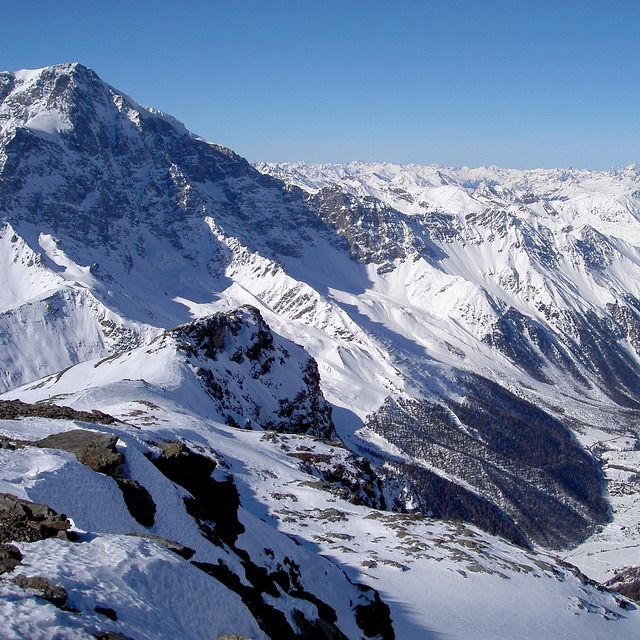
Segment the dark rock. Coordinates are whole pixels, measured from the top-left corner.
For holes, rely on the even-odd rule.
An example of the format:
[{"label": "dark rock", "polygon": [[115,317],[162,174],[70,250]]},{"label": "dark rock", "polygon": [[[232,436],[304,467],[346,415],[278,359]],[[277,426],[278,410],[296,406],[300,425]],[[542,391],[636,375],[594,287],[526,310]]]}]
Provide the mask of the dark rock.
[{"label": "dark rock", "polygon": [[53,585],[45,578],[40,576],[28,577],[21,574],[13,578],[12,582],[18,586],[25,589],[30,589],[36,592],[37,597],[41,598],[51,603],[55,606],[62,609],[66,604],[68,597],[67,592],[60,586]]},{"label": "dark rock", "polygon": [[[218,481],[211,477],[217,463],[212,459],[189,449],[182,442],[174,441],[161,445],[162,454],[151,461],[168,478],[188,491],[192,496],[184,499],[186,509],[190,515],[199,521],[203,533],[217,544],[223,541],[232,546],[244,529],[238,518],[237,512],[240,506],[239,494],[232,480]],[[212,523],[216,526],[214,531],[207,523]]]},{"label": "dark rock", "polygon": [[[193,561],[193,565],[215,578],[240,596],[268,637],[284,640],[347,640],[337,625],[338,617],[334,609],[315,595],[304,588],[300,566],[286,556],[273,572],[254,563],[247,553],[235,548],[244,570],[244,579],[235,573],[221,560],[216,564]],[[359,584],[354,586],[359,592],[353,609],[357,623],[366,635],[382,640],[393,640],[395,636],[391,626],[390,611],[373,589]],[[282,592],[288,594],[293,610],[293,622],[272,604],[275,600],[281,597]],[[303,604],[312,603],[317,611],[317,616],[309,618],[302,612]],[[290,599],[300,601],[299,609]]]},{"label": "dark rock", "polygon": [[38,417],[54,419],[77,420],[90,423],[105,424],[112,424],[116,422],[115,418],[98,410],[94,410],[90,412],[76,410],[66,406],[61,406],[45,402],[33,404],[25,403],[19,400],[0,400],[0,419],[16,419],[22,417]]},{"label": "dark rock", "polygon": [[292,399],[280,401],[280,409],[278,413],[279,421],[272,421],[264,424],[263,428],[288,433],[302,433],[315,436],[325,440],[335,439],[336,437],[332,416],[332,411],[325,399],[320,388],[320,376],[317,364],[314,358],[310,358],[301,370],[304,386]]},{"label": "dark rock", "polygon": [[374,599],[364,604],[360,604],[355,607],[357,624],[363,631],[366,636],[372,638],[378,638],[381,640],[394,640],[395,638],[389,606],[382,601],[378,593],[374,591]]},{"label": "dark rock", "polygon": [[108,618],[113,621],[117,621],[117,614],[115,610],[109,607],[104,607],[99,605],[93,608],[95,612]]},{"label": "dark rock", "polygon": [[337,186],[329,186],[319,190],[316,194],[304,194],[307,202],[326,226],[326,231],[332,230],[329,237],[339,249],[347,248],[352,259],[363,264],[377,264],[379,273],[391,272],[395,260],[406,259],[408,255],[420,255],[432,262],[436,257],[437,253],[427,231],[417,225],[412,219],[371,196],[359,198],[344,192]]},{"label": "dark rock", "polygon": [[280,640],[296,640],[300,638],[283,612],[277,609],[263,598],[264,591],[260,587],[245,583],[220,560],[216,565],[207,563],[197,562],[191,563],[206,573],[212,576],[234,592],[238,593],[262,629],[268,637]]},{"label": "dark rock", "polygon": [[[353,504],[363,505],[382,510],[387,509],[382,480],[376,475],[367,459],[352,453],[345,459],[340,458],[336,459],[330,455],[311,452],[290,452],[288,456],[300,459],[302,468],[311,475],[323,481],[324,488]],[[341,447],[337,443],[335,447]]]},{"label": "dark rock", "polygon": [[0,494],[0,543],[6,543],[14,541],[23,542],[32,542],[49,538],[56,537],[68,540],[66,531],[72,526],[65,516],[57,513],[45,505],[30,502],[16,497],[10,494]]},{"label": "dark rock", "polygon": [[[300,346],[276,338],[258,310],[250,305],[245,305],[233,311],[206,316],[172,329],[167,333],[176,339],[179,349],[187,354],[202,385],[230,425],[248,428],[254,423],[264,429],[288,433],[302,433],[326,439],[335,437],[331,407],[322,394],[317,363],[305,352],[303,358],[292,358],[291,352],[295,349],[303,352]],[[264,403],[257,401],[249,388],[254,389],[255,384],[262,393],[273,394],[279,404],[279,410],[265,411]],[[293,374],[299,382],[288,389],[288,397],[280,397],[276,390],[281,370],[289,377]],[[233,364],[223,368],[216,363],[223,351]],[[234,390],[229,381],[234,377],[241,382],[240,387],[246,391]],[[245,420],[236,420],[241,415]]]},{"label": "dark rock", "polygon": [[605,586],[636,602],[640,603],[640,567],[631,567],[620,573],[606,583]]},{"label": "dark rock", "polygon": [[187,560],[191,559],[196,551],[175,541],[151,534],[131,533],[131,536],[144,538],[158,543],[166,547],[166,548]]},{"label": "dark rock", "polygon": [[120,468],[126,459],[116,448],[118,437],[112,434],[104,433],[82,429],[77,429],[51,435],[41,440],[29,444],[42,448],[51,448],[66,451],[75,455],[79,462],[93,470],[113,477],[122,493],[126,505],[131,515],[142,525],[148,527],[153,525],[155,520],[156,506],[147,489],[134,479],[120,477]]},{"label": "dark rock", "polygon": [[[215,460],[189,449],[182,442],[168,442],[161,446],[162,453],[151,461],[168,477],[192,494],[184,500],[187,511],[197,521],[204,536],[216,545],[225,546],[237,556],[244,571],[242,578],[221,561],[215,564],[192,561],[192,564],[215,578],[240,595],[242,599],[267,635],[280,640],[306,640],[336,639],[343,640],[344,636],[338,628],[336,612],[324,602],[304,588],[301,579],[300,568],[287,557],[274,571],[256,564],[246,551],[236,547],[238,536],[245,530],[238,516],[240,505],[239,493],[232,479],[218,481],[211,476],[217,464]],[[283,612],[269,601],[280,597],[283,590],[289,597],[314,604],[318,612],[318,619],[303,621],[300,626],[291,622]],[[364,602],[371,603],[375,600],[369,592],[375,593],[365,587],[359,587],[368,594],[363,597]]]},{"label": "dark rock", "polygon": [[155,519],[156,505],[147,489],[135,480],[127,478],[116,477],[115,480],[123,495],[124,500],[128,510],[138,523],[146,527],[153,526]]},{"label": "dark rock", "polygon": [[294,609],[293,614],[293,618],[300,631],[298,638],[310,640],[320,639],[325,640],[349,640],[334,624],[326,622],[320,618],[313,620],[307,619],[303,613],[299,609]]},{"label": "dark rock", "polygon": [[16,566],[20,565],[23,557],[19,549],[12,544],[2,543],[0,546],[0,574],[12,572]]},{"label": "dark rock", "polygon": [[[226,543],[230,546],[234,546],[239,535],[246,531],[238,517],[238,511],[240,507],[240,500],[238,491],[232,479],[218,481],[212,478],[208,478],[195,493],[193,498],[188,497],[184,499],[185,507],[188,513],[199,522],[203,533],[215,544]],[[215,524],[215,530],[210,529],[209,523]]]},{"label": "dark rock", "polygon": [[130,637],[116,632],[110,631],[104,632],[98,632],[91,635],[98,640],[135,640]]},{"label": "dark rock", "polygon": [[124,462],[124,456],[116,450],[116,445],[118,439],[115,435],[80,429],[78,429],[51,435],[33,444],[38,447],[60,449],[74,454],[81,463],[96,471],[112,476],[117,474],[118,469]]},{"label": "dark rock", "polygon": [[183,443],[179,441],[171,441],[160,445],[162,452],[158,457],[152,459],[153,464],[167,477],[174,482],[185,488],[192,493],[198,490],[201,482],[210,477],[217,465],[215,460],[191,450]]},{"label": "dark rock", "polygon": [[11,439],[5,436],[0,436],[0,449],[15,450],[16,446],[15,442]]}]

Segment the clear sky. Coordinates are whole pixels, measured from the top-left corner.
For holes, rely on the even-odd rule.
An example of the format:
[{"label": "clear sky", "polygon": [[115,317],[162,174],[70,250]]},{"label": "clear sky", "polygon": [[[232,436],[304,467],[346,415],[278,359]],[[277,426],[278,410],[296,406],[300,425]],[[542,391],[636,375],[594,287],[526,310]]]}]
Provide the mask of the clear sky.
[{"label": "clear sky", "polygon": [[109,0],[1,0],[0,70],[34,68],[76,60],[94,69],[105,80],[138,101],[170,113],[205,138],[230,147],[250,160],[338,162],[353,160],[475,166],[492,164],[520,168],[573,166],[600,169],[640,162],[640,0]]}]

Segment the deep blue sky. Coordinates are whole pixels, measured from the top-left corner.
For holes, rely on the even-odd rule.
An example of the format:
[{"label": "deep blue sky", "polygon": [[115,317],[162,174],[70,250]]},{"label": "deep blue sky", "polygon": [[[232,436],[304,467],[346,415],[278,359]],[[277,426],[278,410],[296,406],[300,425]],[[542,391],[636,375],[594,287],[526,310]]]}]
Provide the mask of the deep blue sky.
[{"label": "deep blue sky", "polygon": [[0,69],[13,71],[75,60],[93,68],[103,79],[142,103],[170,112],[200,136],[230,147],[250,160],[341,162],[352,160],[433,163],[456,166],[567,167],[605,168],[640,162],[640,0],[154,0],[57,0],[1,1]]}]

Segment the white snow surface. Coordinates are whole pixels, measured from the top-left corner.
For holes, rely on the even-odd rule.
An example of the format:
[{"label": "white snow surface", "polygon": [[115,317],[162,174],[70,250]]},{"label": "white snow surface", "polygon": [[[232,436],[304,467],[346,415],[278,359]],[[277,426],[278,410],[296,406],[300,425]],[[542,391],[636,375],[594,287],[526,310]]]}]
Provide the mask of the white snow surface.
[{"label": "white snow surface", "polygon": [[[328,566],[344,568],[351,579],[373,586],[390,606],[396,637],[408,640],[427,638],[640,638],[640,611],[621,597],[595,588],[547,552],[527,552],[474,528],[416,516],[388,513],[354,505],[325,490],[290,454],[311,452],[338,459],[347,453],[341,446],[300,436],[233,429],[163,400],[162,386],[123,381],[116,387],[105,386],[101,395],[75,392],[72,371],[54,385],[57,397],[78,408],[96,405],[127,422],[105,426],[33,418],[0,422],[0,435],[27,440],[78,427],[117,433],[129,473],[149,490],[159,509],[155,525],[147,531],[180,542],[197,550],[196,560],[213,562],[221,553],[203,539],[181,505],[180,492],[144,458],[150,440],[179,437],[212,451],[225,462],[240,491],[245,529],[237,544],[254,555],[262,548],[283,549],[301,566],[309,588],[320,589]],[[87,532],[77,544],[54,540],[18,545],[26,558],[16,571],[28,575],[41,575],[69,592],[69,605],[81,611],[83,616],[62,612],[20,590],[7,580],[0,581],[0,615],[6,620],[7,638],[86,638],[88,629],[106,629],[105,620],[92,610],[98,605],[113,608],[119,616],[107,628],[136,638],[195,638],[233,632],[257,639],[264,637],[240,600],[225,587],[153,541],[122,535],[146,530],[129,517],[113,481],[80,465],[71,454],[28,447],[0,456],[1,490],[46,503],[69,516],[78,530]],[[341,611],[341,581],[333,578],[330,605]],[[39,389],[19,394],[33,401]],[[165,382],[174,375],[168,370],[156,378]],[[361,637],[354,629],[346,630],[347,638]],[[310,571],[313,562],[324,569]]]}]

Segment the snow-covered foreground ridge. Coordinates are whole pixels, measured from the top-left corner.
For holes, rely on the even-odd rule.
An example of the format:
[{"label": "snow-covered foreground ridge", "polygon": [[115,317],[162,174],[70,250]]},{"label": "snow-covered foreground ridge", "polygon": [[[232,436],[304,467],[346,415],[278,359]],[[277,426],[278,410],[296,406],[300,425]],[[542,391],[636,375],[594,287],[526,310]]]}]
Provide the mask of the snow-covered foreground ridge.
[{"label": "snow-covered foreground ridge", "polygon": [[[213,636],[236,633],[257,637],[515,637],[526,623],[532,637],[640,637],[636,605],[604,590],[541,549],[554,549],[601,582],[618,575],[632,594],[639,529],[640,275],[640,172],[636,166],[608,172],[477,169],[359,164],[336,166],[250,164],[229,150],[200,139],[168,115],[139,105],[80,64],[0,75],[0,365],[3,398],[103,411],[120,421],[86,424],[86,414],[55,421],[39,410],[1,424],[7,438],[0,475],[3,491],[66,513],[78,540],[4,538],[20,547],[4,551],[15,568],[2,578],[2,607],[13,637],[82,637],[105,630],[136,638]],[[110,433],[119,464],[96,472],[47,435],[77,429]],[[65,588],[69,600],[61,609],[33,595],[35,574]],[[186,479],[163,459],[193,462],[196,478]],[[69,486],[87,491],[71,501]]]},{"label": "snow-covered foreground ridge", "polygon": [[[550,554],[524,550],[470,526],[371,508],[380,485],[343,445],[303,434],[240,430],[200,414],[216,412],[188,354],[168,337],[108,360],[87,362],[25,388],[21,395],[32,400],[50,395],[77,408],[99,405],[110,414],[72,411],[56,416],[55,404],[1,404],[0,437],[0,490],[21,499],[48,506],[71,519],[69,530],[37,515],[13,519],[17,506],[5,507],[3,522],[11,524],[12,558],[21,560],[0,582],[0,613],[6,638],[86,638],[109,632],[134,639],[222,637],[234,633],[250,638],[401,638],[409,640],[434,637],[513,638],[526,627],[530,638],[639,638],[639,610],[627,598],[606,590]],[[289,363],[272,368],[272,382],[290,375]],[[130,366],[145,377],[136,381],[129,378]]]}]

